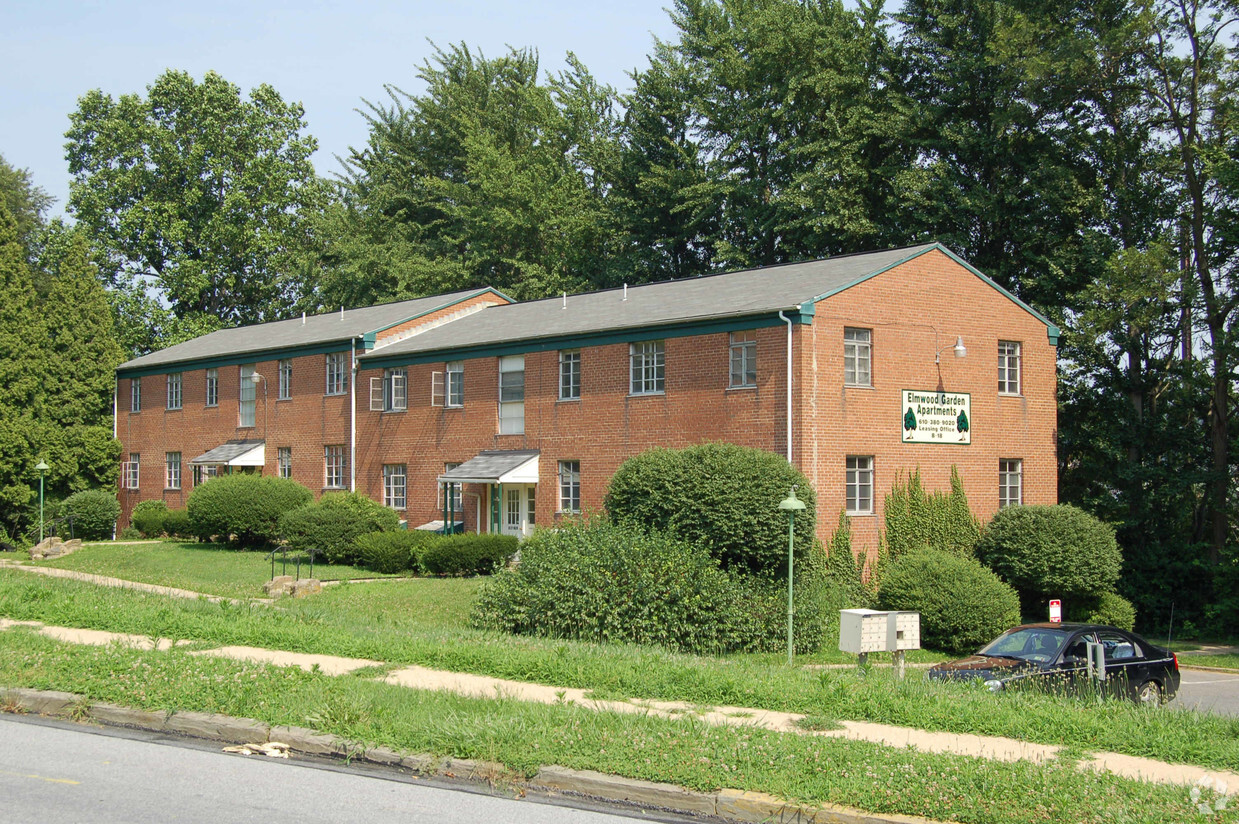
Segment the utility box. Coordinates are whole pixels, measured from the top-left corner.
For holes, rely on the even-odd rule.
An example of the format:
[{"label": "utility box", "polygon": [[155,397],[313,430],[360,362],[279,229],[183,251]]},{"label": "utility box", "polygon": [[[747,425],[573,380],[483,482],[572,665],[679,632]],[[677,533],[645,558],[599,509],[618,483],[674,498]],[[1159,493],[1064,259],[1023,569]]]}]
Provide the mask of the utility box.
[{"label": "utility box", "polygon": [[863,654],[887,651],[892,652],[920,648],[919,613],[910,611],[881,611],[866,609],[841,610],[839,649],[844,652]]}]

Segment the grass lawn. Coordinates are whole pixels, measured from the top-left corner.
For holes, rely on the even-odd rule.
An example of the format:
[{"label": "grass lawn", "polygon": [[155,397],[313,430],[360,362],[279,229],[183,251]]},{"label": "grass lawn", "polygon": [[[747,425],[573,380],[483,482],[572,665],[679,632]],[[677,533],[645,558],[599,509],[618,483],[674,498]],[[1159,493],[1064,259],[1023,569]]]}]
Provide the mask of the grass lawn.
[{"label": "grass lawn", "polygon": [[1191,821],[1200,817],[1189,800],[1188,788],[1131,781],[1077,769],[1069,758],[1046,766],[930,754],[860,742],[751,729],[705,726],[690,716],[677,720],[594,712],[577,706],[528,704],[509,700],[468,699],[444,693],[403,689],[354,676],[337,677],[242,662],[193,657],[181,651],[150,653],[117,646],[105,648],[69,647],[20,629],[0,633],[0,684],[68,690],[90,698],[159,711],[195,709],[258,719],[273,724],[307,725],[364,744],[378,744],[409,751],[501,762],[520,774],[533,775],[541,765],[554,764],[676,784],[705,791],[726,787],[769,793],[799,802],[841,804],[881,813],[895,813],[977,824]]},{"label": "grass lawn", "polygon": [[[263,584],[271,578],[272,564],[266,553],[232,550],[217,544],[190,542],[163,542],[142,544],[102,543],[88,545],[70,555],[40,563],[49,566],[234,598],[263,597]],[[313,576],[325,581],[392,577],[353,567],[316,563]],[[296,553],[288,553],[287,574],[295,574]],[[309,557],[302,556],[301,577],[309,577]],[[275,575],[285,574],[282,559],[276,555]]]},{"label": "grass lawn", "polygon": [[1177,762],[1239,770],[1239,720],[1177,710],[1151,711],[1120,701],[1072,700],[1028,693],[994,694],[964,685],[928,683],[914,670],[904,682],[891,679],[888,668],[876,667],[864,678],[853,669],[788,668],[779,656],[706,657],[673,654],[659,649],[502,636],[467,628],[463,619],[478,583],[477,579],[419,580],[350,584],[311,598],[281,601],[279,608],[186,601],[0,569],[0,616],[217,644],[236,644],[374,659],[394,664],[410,664],[590,690],[600,698],[645,698],[792,711],[813,716],[817,721],[863,720],[964,733],[996,735],[1087,750],[1107,750]]},{"label": "grass lawn", "polygon": [[1239,655],[1227,654],[1207,654],[1189,655],[1180,654],[1179,659],[1181,666],[1191,667],[1195,666],[1231,669],[1239,670]]}]

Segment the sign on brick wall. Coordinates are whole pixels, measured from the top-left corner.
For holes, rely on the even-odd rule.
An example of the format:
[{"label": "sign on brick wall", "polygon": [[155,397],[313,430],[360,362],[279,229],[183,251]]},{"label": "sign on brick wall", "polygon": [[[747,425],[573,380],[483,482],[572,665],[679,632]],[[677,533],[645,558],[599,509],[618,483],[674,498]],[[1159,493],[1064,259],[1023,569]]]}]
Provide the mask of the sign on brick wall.
[{"label": "sign on brick wall", "polygon": [[909,443],[970,444],[971,415],[970,394],[915,390],[902,390],[903,441]]}]

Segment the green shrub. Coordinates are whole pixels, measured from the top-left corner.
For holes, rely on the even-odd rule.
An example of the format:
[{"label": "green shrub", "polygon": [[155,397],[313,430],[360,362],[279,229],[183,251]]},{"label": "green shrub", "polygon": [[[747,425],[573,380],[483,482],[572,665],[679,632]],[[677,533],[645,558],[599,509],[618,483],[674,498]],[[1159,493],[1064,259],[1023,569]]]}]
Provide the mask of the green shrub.
[{"label": "green shrub", "polygon": [[815,532],[815,493],[805,476],[781,456],[763,450],[712,442],[679,450],[656,448],[626,460],[611,479],[605,505],[614,522],[633,524],[644,530],[663,530],[678,538],[704,546],[728,568],[779,575],[785,574],[788,537],[788,514],[777,507],[794,485],[806,508],[795,515],[796,545],[801,553],[811,547]]},{"label": "green shrub", "polygon": [[1019,592],[1026,614],[1045,615],[1051,598],[1060,598],[1069,613],[1077,606],[1090,603],[1103,594],[1114,590],[1120,574],[1121,554],[1112,528],[1086,512],[1069,505],[1052,506],[1017,506],[1001,509],[984,530],[977,546],[978,558]]},{"label": "green shrub", "polygon": [[218,476],[197,487],[189,494],[187,510],[192,534],[204,539],[218,537],[235,546],[246,547],[261,547],[276,540],[279,535],[278,525],[282,515],[309,502],[313,498],[309,490],[290,479],[244,474]]},{"label": "green shrub", "polygon": [[167,504],[163,500],[155,499],[140,501],[134,508],[130,517],[130,524],[140,532],[144,538],[156,538],[165,532],[165,519],[168,512]]},{"label": "green shrub", "polygon": [[738,576],[724,571],[705,549],[668,536],[601,522],[538,532],[522,544],[520,565],[500,572],[484,584],[475,603],[471,620],[474,626],[512,633],[605,642],[631,642],[696,653],[717,653],[753,648],[762,630],[745,597],[750,594]]},{"label": "green shrub", "polygon": [[142,538],[142,533],[134,527],[130,526],[121,530],[118,537],[120,540],[129,541],[138,540]]},{"label": "green shrub", "polygon": [[383,532],[373,532],[358,536],[355,542],[361,566],[382,573],[394,573],[409,569],[420,570],[420,557],[422,549],[434,540],[442,540],[441,536],[431,532],[415,530],[398,530]]},{"label": "green shrub", "polygon": [[396,512],[358,493],[344,492],[325,493],[316,503],[310,503],[288,512],[279,521],[279,531],[291,549],[304,551],[313,549],[321,551],[326,561],[335,564],[356,564],[360,559],[356,538],[367,533],[392,531],[398,528],[399,518]]},{"label": "green shrub", "polygon": [[1086,603],[1083,609],[1072,615],[1072,619],[1079,620],[1089,623],[1103,624],[1116,627],[1130,631],[1134,629],[1136,616],[1136,610],[1130,601],[1115,593],[1107,592],[1098,596],[1090,603]]},{"label": "green shrub", "polygon": [[448,575],[492,574],[503,567],[519,548],[518,540],[513,536],[497,534],[459,534],[443,537],[426,543],[421,548],[419,561],[421,569],[429,574]]},{"label": "green shrub", "polygon": [[1019,601],[1015,591],[977,561],[941,550],[922,548],[910,551],[890,564],[877,598],[882,609],[916,611],[920,613],[920,632],[923,646],[954,654],[970,654],[1008,628],[1020,622]]},{"label": "green shrub", "polygon": [[974,557],[975,546],[979,536],[979,523],[971,512],[956,467],[951,467],[951,493],[934,492],[930,493],[925,490],[918,469],[903,483],[898,478],[885,499],[883,544],[889,560],[893,561],[912,549],[927,547],[944,550],[965,557]]},{"label": "green shrub", "polygon": [[121,515],[121,508],[116,496],[111,492],[103,490],[85,490],[71,495],[62,502],[60,509],[62,516],[72,516],[72,536],[86,540],[99,540],[112,538],[117,518]]},{"label": "green shrub", "polygon": [[163,531],[170,536],[182,538],[192,537],[193,533],[191,533],[188,512],[184,509],[170,509],[165,515],[163,519]]}]

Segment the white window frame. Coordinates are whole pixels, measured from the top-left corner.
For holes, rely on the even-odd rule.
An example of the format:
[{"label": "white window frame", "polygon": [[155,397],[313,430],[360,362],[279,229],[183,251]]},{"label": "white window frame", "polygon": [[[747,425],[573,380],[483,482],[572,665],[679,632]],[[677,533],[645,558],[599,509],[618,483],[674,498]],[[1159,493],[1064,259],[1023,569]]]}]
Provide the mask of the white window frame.
[{"label": "white window frame", "polygon": [[208,368],[205,374],[205,401],[204,405],[208,407],[214,407],[218,406],[218,368]]},{"label": "white window frame", "polygon": [[277,447],[277,476],[281,478],[292,479],[292,467],[291,446]]},{"label": "white window frame", "polygon": [[345,445],[325,445],[324,450],[324,488],[331,490],[345,489],[346,463]]},{"label": "white window frame", "polygon": [[167,452],[166,457],[165,489],[174,490],[181,490],[182,474],[181,452]]},{"label": "white window frame", "polygon": [[292,376],[292,359],[279,359],[278,366],[278,393],[277,400],[289,400],[292,396],[291,390]]},{"label": "white window frame", "polygon": [[170,411],[174,411],[182,409],[183,386],[182,373],[177,372],[175,373],[168,373],[166,377],[166,409]]},{"label": "white window frame", "polygon": [[459,408],[464,406],[464,365],[463,360],[445,363],[445,380],[444,406],[451,408]]},{"label": "white window frame", "polygon": [[1020,342],[999,340],[998,345],[998,392],[1002,395],[1021,395],[1021,383],[1022,349]]},{"label": "white window frame", "polygon": [[658,395],[665,393],[665,342],[661,339],[630,344],[630,395]]},{"label": "white window frame", "polygon": [[998,505],[1000,509],[1023,504],[1022,459],[1005,458],[999,460],[999,470]]},{"label": "white window frame", "polygon": [[122,469],[123,481],[123,489],[136,490],[140,489],[140,453],[130,453],[129,460],[125,462]]},{"label": "white window frame", "polygon": [[130,397],[130,413],[141,413],[141,377],[134,377],[130,379],[130,386],[131,390]]},{"label": "white window frame", "polygon": [[371,377],[370,382],[370,411],[393,412],[402,412],[407,410],[407,368],[385,368],[382,377]]},{"label": "white window frame", "polygon": [[256,364],[247,364],[239,366],[238,408],[238,428],[251,428],[256,426],[256,409],[257,385],[252,377],[256,372]]},{"label": "white window frame", "polygon": [[559,512],[567,514],[578,514],[581,510],[580,481],[580,461],[559,461]]},{"label": "white window frame", "polygon": [[845,327],[844,332],[844,384],[849,386],[872,387],[872,329]]},{"label": "white window frame", "polygon": [[757,344],[755,331],[732,332],[729,336],[729,388],[756,388],[756,356]]},{"label": "white window frame", "polygon": [[503,356],[499,358],[498,399],[499,434],[525,434],[525,363],[523,354],[514,356]]},{"label": "white window frame", "polygon": [[330,353],[325,355],[325,395],[332,396],[344,395],[348,390],[348,376],[346,358],[347,353],[341,352],[337,353]]},{"label": "white window frame", "polygon": [[847,456],[845,478],[845,506],[847,515],[872,515],[874,511],[874,456]]},{"label": "white window frame", "polygon": [[[459,483],[451,483],[447,485],[451,489],[453,498],[453,512],[458,515],[462,512],[463,500],[463,484]],[[443,495],[444,487],[444,483],[436,483],[438,490],[436,500],[436,507],[439,511],[443,510],[445,504]],[[444,474],[460,466],[461,462],[448,462],[444,464]]]},{"label": "white window frame", "polygon": [[559,400],[579,400],[581,396],[581,350],[560,350],[559,355]]},{"label": "white window frame", "polygon": [[383,475],[384,505],[394,510],[403,511],[407,509],[407,464],[385,464],[382,469]]}]

